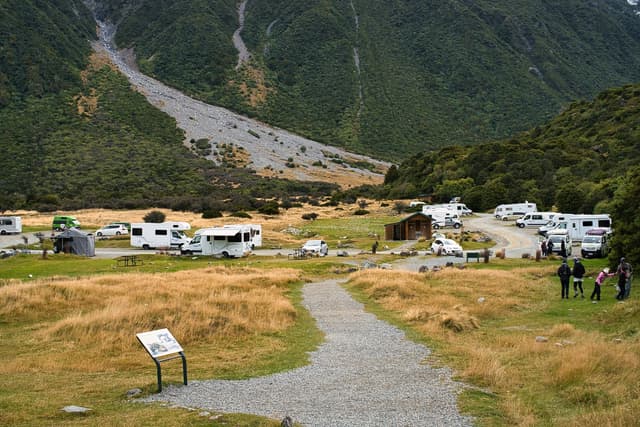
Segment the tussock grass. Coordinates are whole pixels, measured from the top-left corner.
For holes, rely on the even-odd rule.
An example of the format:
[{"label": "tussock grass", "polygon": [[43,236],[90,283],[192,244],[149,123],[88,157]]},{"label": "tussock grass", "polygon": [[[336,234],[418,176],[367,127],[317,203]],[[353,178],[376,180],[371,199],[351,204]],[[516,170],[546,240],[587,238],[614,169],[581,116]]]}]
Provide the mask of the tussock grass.
[{"label": "tussock grass", "polygon": [[[481,269],[451,269],[423,274],[371,270],[355,273],[348,285],[356,294],[369,300],[379,314],[408,327],[435,349],[435,356],[455,367],[460,378],[464,381],[491,391],[494,398],[488,399],[485,394],[472,391],[465,393],[462,403],[478,416],[481,425],[587,425],[637,425],[637,411],[640,401],[640,335],[640,304],[633,299],[620,304],[604,299],[599,305],[582,300],[561,301],[559,285],[555,277],[556,265],[495,270]],[[537,343],[536,336],[545,336],[549,341]],[[636,408],[636,418],[629,408]]]}]

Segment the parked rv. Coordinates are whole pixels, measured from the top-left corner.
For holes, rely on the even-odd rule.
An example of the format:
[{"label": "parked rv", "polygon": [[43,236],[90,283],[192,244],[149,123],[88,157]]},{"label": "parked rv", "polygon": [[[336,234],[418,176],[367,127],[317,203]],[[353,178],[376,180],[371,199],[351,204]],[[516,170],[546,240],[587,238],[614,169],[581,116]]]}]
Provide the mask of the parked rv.
[{"label": "parked rv", "polygon": [[258,224],[239,224],[237,225],[225,225],[222,227],[244,227],[244,230],[250,232],[250,246],[251,250],[262,246],[262,226]]},{"label": "parked rv", "polygon": [[73,216],[54,216],[53,220],[52,225],[53,230],[57,231],[61,231],[66,229],[75,228],[80,228],[80,222]]},{"label": "parked rv", "polygon": [[546,236],[547,232],[558,227],[559,223],[567,220],[567,218],[571,215],[567,214],[563,214],[559,213],[553,217],[553,219],[548,222],[544,225],[538,228],[538,234],[543,235],[541,236]]},{"label": "parked rv", "polygon": [[131,229],[130,244],[134,247],[140,247],[144,249],[161,248],[167,248],[174,247],[178,248],[185,244],[189,243],[190,239],[184,233],[183,229],[190,229],[190,225],[187,223],[163,222],[165,223],[135,223],[131,224]]},{"label": "parked rv", "polygon": [[495,218],[502,220],[506,220],[518,218],[523,216],[527,213],[532,212],[537,212],[537,204],[526,201],[524,203],[504,204],[499,205],[495,208],[494,213]]},{"label": "parked rv", "polygon": [[553,212],[529,212],[520,218],[516,220],[516,226],[521,228],[535,226],[543,226],[553,219],[557,214]]},{"label": "parked rv", "polygon": [[581,254],[583,258],[595,257],[599,257],[603,258],[607,256],[610,251],[609,241],[611,233],[608,229],[595,228],[587,231],[581,243]]},{"label": "parked rv", "polygon": [[610,216],[607,214],[580,214],[576,215],[569,215],[565,221],[561,221],[554,229],[567,230],[574,241],[582,241],[583,238],[588,230],[595,228],[607,229],[610,233],[613,229],[611,227],[612,223]]},{"label": "parked rv", "polygon": [[10,234],[14,234],[12,233],[18,234],[22,232],[22,225],[20,216],[0,216],[0,234],[3,235]]},{"label": "parked rv", "polygon": [[247,256],[251,251],[251,232],[249,227],[240,225],[236,226],[227,225],[222,227],[212,227],[199,230],[191,241],[181,247],[181,254],[196,254],[212,256],[221,256],[225,258],[233,258]]}]

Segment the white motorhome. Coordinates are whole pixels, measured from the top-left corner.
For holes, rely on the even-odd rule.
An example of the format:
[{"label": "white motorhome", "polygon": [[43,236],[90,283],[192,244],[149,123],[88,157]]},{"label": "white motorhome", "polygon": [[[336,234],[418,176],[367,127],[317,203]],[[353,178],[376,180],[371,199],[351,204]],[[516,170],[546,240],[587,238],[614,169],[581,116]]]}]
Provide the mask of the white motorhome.
[{"label": "white motorhome", "polygon": [[181,254],[195,254],[215,256],[221,256],[225,258],[229,258],[242,257],[248,255],[251,251],[251,230],[249,226],[243,225],[234,226],[229,225],[221,227],[212,227],[199,230],[191,241],[181,247]]},{"label": "white motorhome", "polygon": [[553,212],[529,212],[522,217],[516,220],[516,226],[522,228],[532,226],[543,226],[553,219],[557,214]]},{"label": "white motorhome", "polygon": [[443,217],[459,217],[459,212],[448,204],[435,204],[433,205],[424,205],[422,208],[422,212],[426,215],[436,216]]},{"label": "white motorhome", "polygon": [[225,225],[222,227],[244,227],[245,232],[247,229],[250,233],[250,247],[253,251],[256,247],[262,247],[262,226],[259,224],[240,224],[238,225]]},{"label": "white motorhome", "polygon": [[190,229],[189,223],[171,222],[165,222],[163,223],[131,223],[130,245],[134,247],[140,247],[144,249],[180,247],[190,241],[184,232],[184,229]]},{"label": "white motorhome", "polygon": [[546,236],[547,232],[551,230],[556,228],[560,222],[566,221],[570,214],[556,213],[552,219],[544,225],[538,228],[538,234],[543,235],[541,236]]},{"label": "white motorhome", "polygon": [[[568,216],[565,221],[561,221],[553,230],[563,230],[567,230],[572,240],[578,241],[582,241],[588,230],[596,228],[604,229],[610,232],[613,231],[611,227],[612,223],[610,216],[607,214],[579,214]],[[548,235],[552,230],[547,232]]]},{"label": "white motorhome", "polygon": [[22,225],[20,216],[0,216],[0,234],[3,235],[15,233],[18,234],[22,232]]},{"label": "white motorhome", "polygon": [[526,201],[524,203],[504,204],[499,205],[495,208],[494,213],[495,218],[502,220],[507,220],[516,218],[521,217],[530,212],[537,212],[537,204]]},{"label": "white motorhome", "polygon": [[447,206],[457,212],[460,216],[473,214],[473,211],[467,207],[464,203],[454,202],[456,203],[449,203]]}]

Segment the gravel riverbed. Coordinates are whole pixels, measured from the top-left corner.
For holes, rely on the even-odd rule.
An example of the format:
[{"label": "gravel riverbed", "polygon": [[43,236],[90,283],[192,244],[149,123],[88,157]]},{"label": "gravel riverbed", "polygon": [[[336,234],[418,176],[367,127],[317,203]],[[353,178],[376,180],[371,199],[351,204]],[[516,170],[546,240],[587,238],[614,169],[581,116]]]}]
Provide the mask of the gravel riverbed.
[{"label": "gravel riverbed", "polygon": [[325,342],[310,355],[311,363],[307,366],[290,371],[263,377],[235,381],[217,380],[193,381],[187,386],[170,386],[160,393],[141,400],[148,402],[162,402],[183,407],[231,413],[248,413],[279,419],[289,415],[294,421],[306,426],[471,426],[474,420],[459,413],[456,402],[457,394],[464,386],[452,380],[449,368],[435,368],[424,360],[430,355],[429,349],[408,340],[403,332],[370,314],[343,289],[336,280],[304,285],[304,303],[316,320],[319,328],[325,333]]}]

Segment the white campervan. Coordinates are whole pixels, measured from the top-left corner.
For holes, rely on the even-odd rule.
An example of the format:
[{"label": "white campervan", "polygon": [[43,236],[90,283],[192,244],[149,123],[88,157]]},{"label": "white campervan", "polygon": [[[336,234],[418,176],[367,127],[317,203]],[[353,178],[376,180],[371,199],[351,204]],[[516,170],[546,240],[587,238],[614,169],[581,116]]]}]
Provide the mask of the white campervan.
[{"label": "white campervan", "polygon": [[161,248],[180,247],[191,240],[186,236],[183,230],[190,229],[189,223],[175,222],[165,222],[163,223],[131,223],[130,245],[134,247],[140,247],[144,249]]},{"label": "white campervan", "polygon": [[554,230],[567,230],[572,240],[581,241],[588,231],[595,228],[605,229],[611,232],[612,230],[611,226],[612,222],[610,216],[607,214],[579,214],[575,215],[569,215],[565,221],[561,221],[554,229],[547,232],[547,234]]},{"label": "white campervan", "polygon": [[527,213],[532,212],[537,212],[537,204],[526,201],[524,203],[502,204],[497,206],[494,211],[494,215],[496,219],[504,220],[515,219],[523,216]]},{"label": "white campervan", "polygon": [[181,254],[195,254],[215,256],[221,256],[225,258],[229,258],[242,257],[248,255],[251,251],[251,230],[249,226],[243,225],[234,226],[229,225],[221,227],[212,227],[199,230],[191,241],[181,247]]},{"label": "white campervan", "polygon": [[15,233],[18,234],[22,232],[22,225],[20,216],[0,216],[0,233],[2,235]]},{"label": "white campervan", "polygon": [[516,220],[516,226],[521,228],[533,226],[542,226],[546,224],[550,221],[555,217],[556,213],[552,212],[529,212],[522,217]]},{"label": "white campervan", "polygon": [[262,226],[259,224],[239,224],[235,225],[225,225],[222,227],[243,227],[243,231],[250,231],[250,246],[251,250],[262,246]]}]

